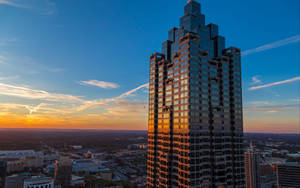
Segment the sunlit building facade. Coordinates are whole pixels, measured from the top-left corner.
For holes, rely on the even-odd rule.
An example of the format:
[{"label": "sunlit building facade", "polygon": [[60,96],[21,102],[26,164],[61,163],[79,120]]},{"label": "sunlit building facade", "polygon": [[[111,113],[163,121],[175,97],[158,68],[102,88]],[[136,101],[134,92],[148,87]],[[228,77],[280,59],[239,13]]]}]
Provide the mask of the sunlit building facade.
[{"label": "sunlit building facade", "polygon": [[252,149],[251,149],[244,153],[245,172],[245,174],[246,188],[260,188],[261,186],[259,172],[259,164],[260,162],[259,157],[259,153],[256,152]]},{"label": "sunlit building facade", "polygon": [[180,27],[169,30],[169,39],[162,44],[162,53],[155,53],[150,56],[149,105],[148,140],[147,173],[148,181],[146,185],[150,188],[163,187],[161,188],[178,187],[245,187],[243,147],[242,101],[241,82],[241,54],[239,49],[233,47],[225,48],[225,38],[218,34],[218,26],[214,24],[205,25],[205,17],[201,12],[201,5],[194,0],[189,0],[184,9],[184,15],[180,20]]}]

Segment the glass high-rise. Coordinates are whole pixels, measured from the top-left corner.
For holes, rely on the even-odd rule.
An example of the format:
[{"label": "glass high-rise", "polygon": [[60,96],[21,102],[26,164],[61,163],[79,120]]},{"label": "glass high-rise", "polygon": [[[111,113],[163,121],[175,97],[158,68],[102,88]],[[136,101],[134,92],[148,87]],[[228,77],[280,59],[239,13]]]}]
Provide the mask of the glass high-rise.
[{"label": "glass high-rise", "polygon": [[254,151],[254,148],[251,148],[251,149],[244,153],[245,172],[245,182],[246,188],[260,188],[261,186],[259,172],[260,157],[258,153]]},{"label": "glass high-rise", "polygon": [[148,140],[147,173],[148,182],[147,186],[151,188],[160,187],[164,188],[175,187],[245,187],[244,174],[243,142],[242,102],[241,79],[241,54],[239,49],[234,47],[225,48],[225,38],[218,34],[218,26],[214,24],[205,25],[205,17],[201,12],[201,5],[195,0],[189,0],[184,9],[184,15],[180,20],[180,27],[169,30],[169,38],[162,45],[162,53],[155,53],[150,56],[149,105]]}]

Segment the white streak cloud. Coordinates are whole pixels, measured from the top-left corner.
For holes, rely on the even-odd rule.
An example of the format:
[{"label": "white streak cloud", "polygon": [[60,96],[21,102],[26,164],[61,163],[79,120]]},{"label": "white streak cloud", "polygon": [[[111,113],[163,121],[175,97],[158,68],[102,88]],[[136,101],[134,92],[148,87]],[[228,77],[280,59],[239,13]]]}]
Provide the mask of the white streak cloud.
[{"label": "white streak cloud", "polygon": [[25,0],[27,1],[21,0],[0,0],[0,5],[4,5],[8,6],[21,8],[25,9],[42,14],[43,15],[52,15],[56,13],[57,11],[56,4],[53,2],[49,0]]},{"label": "white streak cloud", "polygon": [[281,40],[268,44],[252,49],[248,50],[242,52],[242,56],[246,56],[254,53],[265,51],[267,50],[276,48],[290,44],[291,44],[295,43],[300,42],[300,35],[296,35],[296,36],[291,37]]},{"label": "white streak cloud", "polygon": [[50,93],[46,91],[40,90],[36,90],[26,87],[17,86],[3,83],[0,83],[0,94],[2,95],[11,96],[29,99],[35,99],[42,100],[59,102],[66,103],[83,103],[83,101],[80,97],[76,96],[69,95],[63,94],[54,93]]},{"label": "white streak cloud", "polygon": [[0,0],[0,4],[10,6],[22,8],[30,8],[26,6],[15,2],[11,0]]},{"label": "white streak cloud", "polygon": [[91,80],[87,81],[80,81],[79,83],[83,85],[89,85],[98,87],[106,89],[113,88],[118,88],[119,86],[120,85],[110,82],[101,81],[95,80]]},{"label": "white streak cloud", "polygon": [[130,96],[137,91],[144,88],[148,88],[149,87],[149,83],[145,83],[147,84],[144,84],[136,88],[124,93],[119,96],[119,98],[122,98]]},{"label": "white streak cloud", "polygon": [[298,81],[300,80],[300,76],[298,77],[292,78],[287,80],[275,82],[273,83],[262,85],[248,88],[250,89],[248,90],[255,90],[265,88],[274,86],[284,84],[293,82]]},{"label": "white streak cloud", "polygon": [[149,84],[147,83],[142,85],[141,85],[136,88],[133,89],[124,93],[123,93],[117,97],[112,98],[104,99],[89,101],[85,101],[83,105],[79,106],[77,109],[77,111],[82,111],[91,108],[95,108],[100,106],[104,106],[113,103],[121,103],[126,97],[130,97],[131,96],[136,92],[144,88],[148,88],[149,86]]}]

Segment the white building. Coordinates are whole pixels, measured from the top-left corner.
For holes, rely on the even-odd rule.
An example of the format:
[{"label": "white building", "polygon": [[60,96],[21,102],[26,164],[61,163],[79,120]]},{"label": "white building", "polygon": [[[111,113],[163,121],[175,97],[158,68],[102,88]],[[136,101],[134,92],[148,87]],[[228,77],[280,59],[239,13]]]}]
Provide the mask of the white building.
[{"label": "white building", "polygon": [[29,179],[25,179],[24,182],[24,188],[54,188],[54,182],[52,178],[44,177],[33,177]]}]

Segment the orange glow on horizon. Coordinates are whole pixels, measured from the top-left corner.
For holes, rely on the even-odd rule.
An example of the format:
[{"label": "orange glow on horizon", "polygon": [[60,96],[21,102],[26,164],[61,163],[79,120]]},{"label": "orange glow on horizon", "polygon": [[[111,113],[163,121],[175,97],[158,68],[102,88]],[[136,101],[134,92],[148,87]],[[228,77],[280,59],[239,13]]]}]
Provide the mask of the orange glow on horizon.
[{"label": "orange glow on horizon", "polygon": [[[19,115],[8,113],[0,113],[0,128],[17,128],[40,129],[80,129],[111,130],[147,130],[147,116],[137,117],[111,117],[107,117],[99,115],[83,115],[85,114],[69,116],[60,117],[53,115],[46,116],[36,115]],[[263,120],[255,121],[246,119],[244,125],[244,131],[247,132],[274,133],[299,133],[300,129],[297,121],[289,121],[275,122],[271,121],[263,122]]]}]

